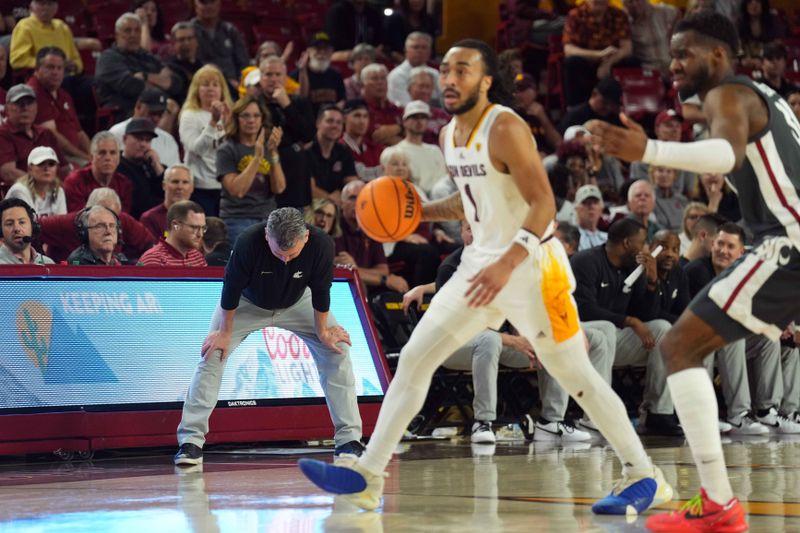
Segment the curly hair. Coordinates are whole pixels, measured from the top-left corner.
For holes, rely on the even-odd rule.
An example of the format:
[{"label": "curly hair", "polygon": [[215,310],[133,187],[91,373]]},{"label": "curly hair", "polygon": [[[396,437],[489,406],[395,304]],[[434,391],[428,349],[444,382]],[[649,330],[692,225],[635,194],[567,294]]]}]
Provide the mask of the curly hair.
[{"label": "curly hair", "polygon": [[709,11],[701,11],[683,19],[677,23],[674,33],[679,33],[692,31],[706,38],[722,44],[726,47],[731,57],[736,57],[740,49],[740,42],[736,27],[727,17],[718,13]]}]

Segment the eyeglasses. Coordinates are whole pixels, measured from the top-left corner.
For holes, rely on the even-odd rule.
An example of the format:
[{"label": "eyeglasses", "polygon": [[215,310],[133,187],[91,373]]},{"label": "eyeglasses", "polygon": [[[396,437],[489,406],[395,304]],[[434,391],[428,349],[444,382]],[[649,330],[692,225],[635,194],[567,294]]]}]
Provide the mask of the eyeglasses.
[{"label": "eyeglasses", "polygon": [[239,118],[246,120],[256,119],[261,119],[263,115],[260,113],[243,113],[239,115]]},{"label": "eyeglasses", "polygon": [[327,219],[333,219],[335,218],[335,214],[329,213],[323,210],[319,209],[318,209],[314,211],[315,216],[316,215],[321,216]]},{"label": "eyeglasses", "polygon": [[179,221],[176,221],[175,223],[186,226],[191,229],[192,232],[195,233],[205,234],[207,231],[208,227],[206,226],[194,225]]},{"label": "eyeglasses", "polygon": [[118,227],[117,223],[98,223],[91,226],[88,226],[87,230],[101,230],[116,231]]}]

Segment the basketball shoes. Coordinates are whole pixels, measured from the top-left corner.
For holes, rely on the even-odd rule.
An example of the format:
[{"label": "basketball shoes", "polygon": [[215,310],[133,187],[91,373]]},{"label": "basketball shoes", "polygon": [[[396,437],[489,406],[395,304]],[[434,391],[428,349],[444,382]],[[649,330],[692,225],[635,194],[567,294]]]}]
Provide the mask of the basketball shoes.
[{"label": "basketball shoes", "polygon": [[335,465],[312,459],[302,459],[298,461],[299,468],[309,480],[322,489],[328,492],[341,495],[344,500],[365,510],[373,510],[379,507],[384,487],[384,481],[388,474],[376,475],[362,468],[358,463],[357,457],[351,456],[340,456]]},{"label": "basketball shoes", "polygon": [[655,515],[648,518],[645,525],[650,530],[656,532],[683,533],[735,533],[747,531],[748,527],[743,507],[738,499],[734,497],[725,505],[718,504],[709,499],[704,489],[700,488],[700,493],[685,504],[677,511]]},{"label": "basketball shoes", "polygon": [[592,510],[595,514],[624,515],[634,513],[640,513],[651,507],[665,503],[673,499],[673,489],[666,481],[660,468],[653,466],[653,475],[646,477],[633,477],[626,475],[616,482],[610,494],[598,501],[592,506]]}]

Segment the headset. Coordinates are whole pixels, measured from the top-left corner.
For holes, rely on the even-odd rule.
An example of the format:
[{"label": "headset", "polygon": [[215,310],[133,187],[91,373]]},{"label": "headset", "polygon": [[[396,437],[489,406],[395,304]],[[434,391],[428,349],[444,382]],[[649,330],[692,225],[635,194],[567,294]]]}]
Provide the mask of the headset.
[{"label": "headset", "polygon": [[41,232],[41,227],[38,221],[38,217],[35,211],[28,203],[21,199],[17,198],[6,198],[0,202],[0,219],[4,211],[11,208],[20,207],[25,209],[29,217],[32,229],[32,233],[30,237],[23,237],[23,242],[29,243],[37,239]]},{"label": "headset", "polygon": [[[89,236],[88,219],[89,213],[94,206],[86,207],[78,212],[74,220],[74,224],[79,237],[82,244],[87,245],[89,244]],[[101,207],[113,215],[117,225],[117,231],[118,245],[122,245],[122,228],[121,221],[117,213],[105,206],[97,204],[97,207]]]}]

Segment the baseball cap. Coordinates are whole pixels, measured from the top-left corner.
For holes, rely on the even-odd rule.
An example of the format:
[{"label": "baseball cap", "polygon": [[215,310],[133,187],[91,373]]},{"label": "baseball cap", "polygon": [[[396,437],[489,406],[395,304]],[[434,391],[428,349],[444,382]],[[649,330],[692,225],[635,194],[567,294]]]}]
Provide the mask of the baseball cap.
[{"label": "baseball cap", "polygon": [[590,134],[589,130],[585,127],[581,125],[574,125],[567,128],[564,133],[563,138],[564,141],[570,141],[576,138],[580,134],[587,136],[591,135]]},{"label": "baseball cap", "polygon": [[655,123],[655,127],[657,127],[665,122],[672,120],[677,120],[681,122],[683,121],[682,116],[672,109],[662,111],[656,116]]},{"label": "baseball cap", "polygon": [[617,105],[621,105],[622,93],[622,88],[619,82],[611,76],[598,82],[595,88],[606,101]]},{"label": "baseball cap", "polygon": [[403,117],[403,121],[413,115],[422,114],[428,117],[432,116],[431,115],[430,108],[428,104],[422,101],[418,100],[413,101],[408,103],[405,107]]},{"label": "baseball cap", "polygon": [[581,186],[576,192],[575,197],[575,204],[577,205],[582,203],[586,200],[590,198],[595,198],[602,202],[602,194],[600,190],[597,186],[590,184]]},{"label": "baseball cap", "polygon": [[535,81],[531,75],[524,73],[520,73],[515,78],[515,89],[518,91],[522,91],[531,88],[536,88]]},{"label": "baseball cap", "polygon": [[156,113],[166,111],[167,99],[167,94],[163,91],[157,88],[149,87],[144,89],[137,99],[137,101],[147,105],[150,111]]},{"label": "baseball cap", "polygon": [[325,32],[316,32],[310,40],[309,47],[316,47],[323,46],[332,47],[330,40],[330,36]]},{"label": "baseball cap", "polygon": [[36,95],[32,87],[28,85],[24,84],[17,84],[9,89],[6,95],[6,103],[14,103],[25,97],[30,97],[36,99]]},{"label": "baseball cap", "polygon": [[39,146],[32,149],[28,156],[27,161],[28,165],[38,165],[46,161],[54,161],[58,164],[59,160],[54,150],[48,146]]},{"label": "baseball cap", "polygon": [[249,87],[259,85],[261,78],[261,71],[257,68],[247,74],[244,80],[244,86]]},{"label": "baseball cap", "polygon": [[359,109],[368,109],[367,103],[362,99],[350,99],[345,102],[343,109],[343,114],[347,115],[348,114]]},{"label": "baseball cap", "polygon": [[155,131],[155,126],[151,120],[146,118],[133,118],[128,124],[125,129],[125,134],[150,134],[154,138],[158,136]]}]

